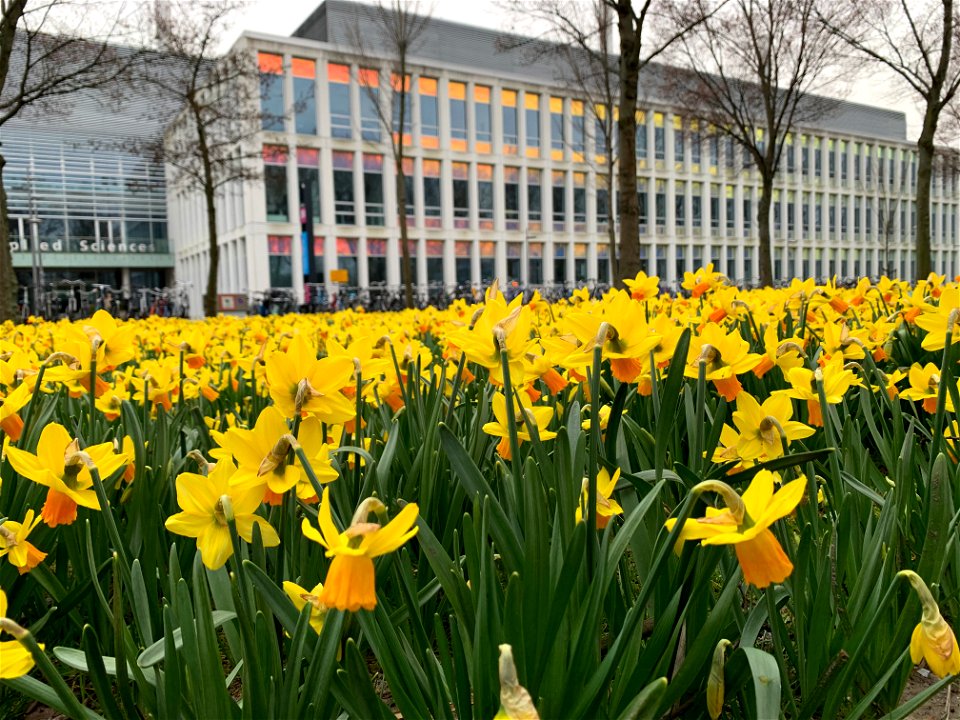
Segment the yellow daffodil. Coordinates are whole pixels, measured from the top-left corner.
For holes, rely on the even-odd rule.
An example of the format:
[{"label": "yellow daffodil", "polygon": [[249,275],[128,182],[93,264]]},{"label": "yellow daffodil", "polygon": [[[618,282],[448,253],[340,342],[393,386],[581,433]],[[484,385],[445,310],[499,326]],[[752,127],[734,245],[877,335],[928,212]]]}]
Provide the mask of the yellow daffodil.
[{"label": "yellow daffodil", "polygon": [[46,554],[38,550],[28,539],[31,532],[41,521],[40,515],[36,517],[33,509],[28,509],[23,522],[8,520],[0,524],[0,558],[6,556],[10,563],[17,568],[20,574],[27,573],[45,559]]},{"label": "yellow daffodil", "polygon": [[[803,497],[807,480],[802,477],[790,482],[774,493],[774,474],[762,469],[754,478],[741,497],[730,486],[718,481],[705,481],[694,488],[694,492],[711,491],[719,493],[727,506],[722,509],[709,507],[705,517],[687,519],[680,532],[679,543],[689,540],[701,540],[703,545],[733,545],[746,581],[761,589],[773,583],[781,583],[791,574],[793,566],[780,544],[769,528],[774,522],[792,513]],[[665,525],[671,531],[677,520],[671,517]]]},{"label": "yellow daffodil", "polygon": [[813,435],[814,429],[797,421],[792,420],[793,407],[789,397],[782,395],[774,395],[768,398],[761,404],[747,392],[741,392],[737,398],[737,409],[733,414],[734,424],[739,432],[737,448],[740,457],[747,460],[766,459],[774,459],[782,456],[784,444]]},{"label": "yellow daffodil", "polygon": [[351,383],[354,373],[354,363],[345,357],[317,359],[315,350],[302,335],[295,335],[285,353],[273,353],[266,361],[266,374],[271,396],[282,414],[290,419],[299,413],[316,416],[320,421],[332,424],[344,422],[353,418],[356,410],[356,405],[343,395],[341,389]]},{"label": "yellow daffodil", "polygon": [[750,371],[760,362],[761,356],[751,352],[749,344],[736,329],[728,333],[719,325],[711,323],[706,325],[695,340],[691,341],[686,372],[687,377],[698,378],[700,364],[705,364],[706,380],[713,382],[719,394],[727,401],[732,402],[743,388],[736,375]]},{"label": "yellow daffodil", "polygon": [[[616,470],[612,477],[605,468],[601,468],[597,476],[597,506],[596,513],[598,529],[604,529],[612,517],[623,514],[623,508],[613,499],[612,495],[620,476],[620,468]],[[583,513],[586,506],[588,495],[588,480],[584,478],[580,501],[576,511],[575,521],[578,523],[583,521]]]},{"label": "yellow daffodil", "polygon": [[[922,368],[918,363],[914,363],[909,370],[908,375],[910,387],[900,392],[900,397],[907,400],[916,401],[922,401],[922,406],[925,411],[931,414],[936,413],[940,382],[940,368],[932,363],[928,363]],[[948,412],[951,408],[947,407]]]},{"label": "yellow daffodil", "polygon": [[0,429],[14,442],[19,440],[24,424],[19,412],[32,397],[32,392],[27,383],[22,383],[0,400]]},{"label": "yellow daffodil", "polygon": [[258,487],[232,486],[230,482],[235,470],[231,461],[220,460],[208,476],[191,473],[181,473],[176,480],[177,502],[182,511],[166,519],[165,526],[169,532],[196,539],[203,563],[208,569],[215,570],[223,566],[233,551],[225,503],[229,503],[236,526],[237,534],[247,542],[253,542],[253,525],[259,525],[264,547],[276,547],[280,541],[275,529],[255,512],[261,503],[262,493]]},{"label": "yellow daffodil", "polygon": [[624,279],[624,284],[630,292],[630,296],[633,300],[642,301],[657,297],[659,290],[659,284],[660,278],[657,276],[648,276],[645,272],[641,271],[632,279]]},{"label": "yellow daffodil", "polygon": [[[17,678],[27,674],[33,667],[35,662],[29,649],[22,644],[15,638],[14,640],[0,641],[0,680]],[[0,632],[5,632],[16,635],[25,631],[17,624],[7,617],[8,607],[8,601],[5,592],[0,588]],[[41,643],[39,646],[42,650],[44,647]]]},{"label": "yellow daffodil", "polygon": [[92,340],[97,339],[97,367],[98,371],[109,371],[134,358],[135,354],[134,344],[136,337],[136,327],[129,323],[118,322],[106,311],[102,309],[95,312],[91,318],[83,322],[83,329]]},{"label": "yellow daffodil", "polygon": [[699,298],[705,293],[713,289],[722,283],[725,279],[721,273],[714,271],[714,264],[710,263],[705,267],[698,268],[693,272],[684,272],[684,278],[681,284],[682,288],[690,291],[693,298]]},{"label": "yellow daffodil", "polygon": [[48,488],[47,498],[40,514],[48,526],[55,527],[60,524],[70,524],[77,518],[77,505],[96,510],[100,509],[89,467],[95,466],[104,482],[125,464],[127,458],[114,452],[114,445],[109,442],[87,447],[84,452],[61,424],[53,423],[44,428],[39,439],[35,455],[19,448],[9,447],[6,454],[9,462],[20,475]]},{"label": "yellow daffodil", "polygon": [[960,673],[960,648],[953,630],[943,617],[927,586],[920,576],[907,569],[897,574],[907,579],[918,595],[922,606],[921,620],[915,628],[911,637],[910,650],[911,659],[915,664],[925,659],[930,670],[940,678]]},{"label": "yellow daffodil", "polygon": [[[544,406],[532,406],[526,394],[521,393],[516,395],[519,399],[519,407],[515,401],[514,405],[518,442],[531,440],[528,424],[532,423],[537,428],[541,441],[551,440],[556,437],[556,432],[546,430],[553,416],[553,408]],[[497,447],[498,454],[506,460],[511,459],[509,421],[506,398],[503,394],[498,392],[492,397],[492,407],[495,420],[484,424],[483,429],[484,433],[501,439]]]},{"label": "yellow daffodil", "polygon": [[310,605],[310,625],[318,635],[322,630],[327,608],[320,599],[324,586],[319,582],[309,591],[295,583],[290,581],[283,581],[283,589],[299,613],[305,606]]},{"label": "yellow daffodil", "polygon": [[325,488],[318,512],[319,532],[304,518],[302,525],[303,536],[326,547],[326,556],[332,560],[319,600],[327,607],[354,612],[362,609],[373,610],[376,606],[374,558],[396,550],[417,533],[418,505],[411,503],[406,505],[395,518],[385,525],[369,521],[369,515],[374,512],[381,521],[385,518],[385,506],[375,498],[365,499],[357,509],[349,527],[343,532],[339,531],[333,521],[329,492],[329,488]]},{"label": "yellow daffodil", "polygon": [[787,374],[787,379],[791,386],[790,389],[774,392],[785,394],[789,397],[806,401],[808,408],[808,421],[811,426],[821,427],[823,423],[818,387],[818,378],[822,379],[826,403],[831,404],[840,404],[849,387],[862,385],[860,378],[851,370],[844,367],[840,356],[836,356],[823,367],[814,371],[801,367],[791,369]]},{"label": "yellow daffodil", "polygon": [[944,348],[948,327],[953,330],[952,343],[958,342],[958,333],[957,322],[960,315],[960,285],[954,285],[943,289],[940,295],[938,305],[919,315],[916,319],[916,325],[927,332],[922,342],[923,349],[930,351],[938,351]]}]

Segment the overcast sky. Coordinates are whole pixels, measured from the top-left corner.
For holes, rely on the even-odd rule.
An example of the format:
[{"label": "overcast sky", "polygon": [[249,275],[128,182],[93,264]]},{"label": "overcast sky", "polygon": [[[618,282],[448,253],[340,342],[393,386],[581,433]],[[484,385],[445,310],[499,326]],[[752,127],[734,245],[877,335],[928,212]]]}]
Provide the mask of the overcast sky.
[{"label": "overcast sky", "polygon": [[[896,76],[888,72],[874,71],[849,79],[842,88],[838,85],[837,92],[831,93],[853,101],[903,111],[907,118],[909,139],[914,140],[919,133],[922,117],[914,101],[903,92]],[[249,6],[244,17],[234,28],[234,36],[246,29],[283,36],[291,34],[309,15],[320,4],[321,0],[248,0]],[[500,30],[508,30],[510,20],[496,5],[494,0],[434,0],[434,17]]]}]

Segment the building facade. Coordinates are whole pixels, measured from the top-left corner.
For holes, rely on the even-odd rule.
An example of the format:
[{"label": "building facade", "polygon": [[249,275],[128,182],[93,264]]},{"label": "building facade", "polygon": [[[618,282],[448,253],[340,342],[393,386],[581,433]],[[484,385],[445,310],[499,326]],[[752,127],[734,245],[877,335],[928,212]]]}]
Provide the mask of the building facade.
[{"label": "building facade", "polygon": [[[606,224],[617,219],[594,113],[548,62],[522,63],[516,52],[501,51],[496,32],[433,20],[411,61],[407,85],[411,109],[402,132],[408,144],[405,170],[409,243],[419,286],[485,283],[496,277],[529,285],[608,281],[610,264]],[[257,142],[262,159],[262,179],[226,190],[220,198],[221,293],[292,287],[301,298],[306,277],[329,281],[331,270],[346,270],[346,286],[401,283],[395,163],[380,111],[399,79],[390,75],[388,59],[358,52],[349,40],[370,21],[354,3],[327,0],[290,39],[247,33],[238,42],[259,55],[265,122]],[[800,128],[788,140],[771,210],[774,274],[777,279],[891,274],[912,278],[917,158],[902,113],[837,101],[818,125]],[[758,275],[757,222],[759,178],[733,144],[678,114],[652,89],[644,95],[637,139],[641,250],[648,271],[667,285],[679,283],[684,272],[710,262],[737,282],[754,283]],[[170,194],[171,235],[176,249],[178,277],[202,288],[207,266],[201,198],[174,190]],[[932,203],[933,267],[954,274],[960,268],[959,187],[957,173],[935,173]],[[312,224],[312,253],[305,229]]]},{"label": "building facade", "polygon": [[35,267],[45,286],[60,280],[81,280],[89,284],[99,283],[132,292],[141,287],[162,287],[171,281],[174,262],[167,235],[167,206],[163,166],[132,147],[139,141],[159,135],[171,116],[132,95],[120,106],[105,94],[89,91],[64,100],[60,113],[19,117],[4,125],[0,138],[6,163],[2,180],[8,196],[8,217],[13,263],[21,286],[32,287]]}]

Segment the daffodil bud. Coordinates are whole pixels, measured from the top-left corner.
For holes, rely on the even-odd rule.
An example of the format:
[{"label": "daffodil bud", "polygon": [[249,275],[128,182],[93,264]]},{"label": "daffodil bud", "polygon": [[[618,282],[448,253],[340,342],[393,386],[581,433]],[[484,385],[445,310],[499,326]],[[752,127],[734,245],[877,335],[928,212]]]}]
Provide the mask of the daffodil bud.
[{"label": "daffodil bud", "polygon": [[722,712],[725,688],[724,672],[725,658],[725,649],[732,644],[728,639],[721,639],[716,646],[714,652],[706,689],[706,703],[711,720],[717,720]]},{"label": "daffodil bud", "polygon": [[722,481],[710,480],[706,480],[696,485],[692,490],[694,494],[698,495],[706,491],[711,491],[720,495],[723,499],[726,506],[730,511],[738,525],[742,525],[746,514],[746,509],[741,496],[731,487]]},{"label": "daffodil bud", "polygon": [[519,682],[512,654],[512,647],[508,644],[500,644],[499,669],[501,710],[496,717],[511,720],[539,720],[539,715],[529,693]]},{"label": "daffodil bud", "polygon": [[917,594],[922,606],[922,616],[912,635],[910,647],[911,658],[914,663],[918,663],[921,658],[925,659],[931,671],[939,677],[957,674],[960,670],[960,649],[952,629],[942,616],[938,606],[923,579],[913,571],[905,570],[899,572],[896,576],[906,578]]}]

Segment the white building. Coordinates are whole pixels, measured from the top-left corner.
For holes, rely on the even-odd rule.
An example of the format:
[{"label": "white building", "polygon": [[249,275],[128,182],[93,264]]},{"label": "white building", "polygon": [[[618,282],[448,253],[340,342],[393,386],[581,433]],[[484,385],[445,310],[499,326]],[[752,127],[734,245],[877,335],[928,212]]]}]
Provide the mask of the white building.
[{"label": "white building", "polygon": [[[610,206],[602,155],[595,153],[594,116],[548,62],[526,64],[517,53],[500,51],[496,32],[434,19],[411,60],[407,176],[410,249],[419,285],[486,282],[495,277],[533,285],[608,279],[607,227]],[[262,105],[284,121],[267,121],[261,134],[263,178],[223,193],[219,201],[220,291],[227,294],[289,286],[302,298],[305,276],[329,282],[331,269],[346,269],[350,286],[400,283],[400,256],[393,160],[368,88],[377,86],[382,104],[390,83],[389,64],[372,61],[349,45],[355,23],[371,22],[362,6],[340,0],[328,0],[289,38],[246,32],[237,43],[258,54],[261,72],[275,81],[263,83]],[[902,113],[839,101],[817,125],[801,128],[789,139],[772,210],[774,271],[776,278],[894,274],[912,278],[916,157]],[[756,282],[759,176],[741,163],[738,151],[727,140],[700,133],[692,120],[673,113],[668,103],[643,101],[638,147],[642,256],[664,284],[679,282],[684,272],[711,261],[730,277],[745,283]],[[200,196],[169,188],[170,236],[175,246],[178,279],[192,282],[197,309],[206,274],[205,220]],[[956,173],[935,173],[932,201],[933,266],[939,272],[960,272],[959,184]],[[305,207],[312,216],[318,267],[311,268],[302,222]]]}]

